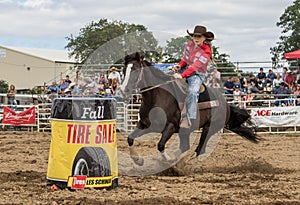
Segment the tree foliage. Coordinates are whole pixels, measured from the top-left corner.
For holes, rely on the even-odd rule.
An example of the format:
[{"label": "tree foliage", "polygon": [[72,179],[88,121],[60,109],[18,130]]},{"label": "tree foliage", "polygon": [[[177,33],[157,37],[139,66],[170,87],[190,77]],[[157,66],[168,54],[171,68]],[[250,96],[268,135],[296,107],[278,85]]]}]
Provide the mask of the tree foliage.
[{"label": "tree foliage", "polygon": [[280,41],[276,42],[276,46],[270,48],[271,54],[273,55],[272,59],[274,62],[278,62],[282,57],[285,52],[290,52],[296,50],[300,48],[300,0],[295,0],[292,5],[288,6],[280,17],[278,23],[277,21],[276,26],[282,28],[281,36],[279,37]]},{"label": "tree foliage", "polygon": [[0,93],[7,93],[9,89],[9,85],[7,81],[1,80],[0,81]]},{"label": "tree foliage", "polygon": [[168,42],[167,40],[167,44],[164,50],[163,57],[164,60],[162,61],[165,63],[170,63],[179,62],[181,59],[183,55],[185,43],[192,39],[188,36],[184,36],[184,37],[171,38]]},{"label": "tree foliage", "polygon": [[157,58],[157,51],[159,51],[158,43],[150,31],[149,33],[146,27],[142,25],[131,24],[118,21],[110,21],[106,19],[101,19],[97,22],[92,22],[80,29],[78,37],[71,34],[67,39],[68,43],[65,48],[69,51],[70,56],[74,56],[77,61],[81,63],[87,61],[92,64],[95,63],[105,63],[109,64],[116,63],[124,56],[125,51],[132,52],[130,51],[144,50],[148,56]]}]

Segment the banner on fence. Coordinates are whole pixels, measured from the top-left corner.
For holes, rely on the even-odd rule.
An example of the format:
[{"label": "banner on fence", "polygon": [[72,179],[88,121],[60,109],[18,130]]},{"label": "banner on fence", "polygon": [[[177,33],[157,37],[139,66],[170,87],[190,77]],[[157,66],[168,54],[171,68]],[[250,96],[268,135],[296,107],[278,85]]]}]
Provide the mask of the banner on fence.
[{"label": "banner on fence", "polygon": [[293,126],[299,126],[300,122],[300,111],[299,107],[295,106],[292,106],[288,107],[279,107],[259,108],[252,108],[251,111],[251,115],[254,120],[259,127],[280,126],[286,125]]},{"label": "banner on fence", "polygon": [[2,124],[19,125],[25,125],[32,124],[36,124],[36,113],[35,108],[34,106],[21,112],[17,112],[13,110],[8,107],[4,106],[3,109],[3,115]]}]

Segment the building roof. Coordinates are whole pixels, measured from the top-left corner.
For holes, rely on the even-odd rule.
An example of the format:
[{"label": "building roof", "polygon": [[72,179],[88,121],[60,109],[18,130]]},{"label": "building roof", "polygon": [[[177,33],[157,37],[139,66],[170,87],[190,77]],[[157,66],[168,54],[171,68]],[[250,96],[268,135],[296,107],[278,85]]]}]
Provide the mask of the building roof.
[{"label": "building roof", "polygon": [[26,54],[49,60],[51,61],[58,62],[74,63],[77,61],[72,57],[70,58],[67,51],[63,50],[44,49],[38,48],[27,48],[17,47],[5,46],[1,46],[1,47],[12,50],[20,52]]}]

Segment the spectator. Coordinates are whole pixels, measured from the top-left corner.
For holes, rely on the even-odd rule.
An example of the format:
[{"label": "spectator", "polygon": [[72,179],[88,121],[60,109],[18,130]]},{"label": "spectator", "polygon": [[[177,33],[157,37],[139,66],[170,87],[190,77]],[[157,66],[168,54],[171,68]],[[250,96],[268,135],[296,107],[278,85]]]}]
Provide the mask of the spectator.
[{"label": "spectator", "polygon": [[68,97],[64,90],[61,90],[59,97],[62,98]]},{"label": "spectator", "polygon": [[253,92],[258,92],[258,83],[254,75],[252,73],[249,78],[248,89],[252,90],[250,91]]},{"label": "spectator", "polygon": [[300,106],[300,95],[298,96],[297,97],[296,106]]},{"label": "spectator", "polygon": [[288,104],[291,105],[296,105],[297,103],[297,96],[299,95],[299,91],[298,86],[294,86],[291,90],[291,94],[288,98]]},{"label": "spectator", "polygon": [[299,94],[300,96],[300,85],[296,85],[298,86],[294,86],[292,89],[291,93],[296,99]]},{"label": "spectator", "polygon": [[285,88],[285,84],[283,81],[280,85],[280,87],[276,92],[275,94],[278,96],[276,96],[278,100],[277,99],[274,103],[275,106],[287,106],[288,104],[288,100],[286,99],[289,93],[289,89]]},{"label": "spectator", "polygon": [[273,84],[273,80],[276,78],[276,74],[274,73],[272,69],[270,69],[266,79],[266,83],[270,83],[272,85]]},{"label": "spectator", "polygon": [[211,84],[210,82],[207,86],[209,87],[216,88],[221,88],[220,84],[218,83],[216,78],[213,78]]},{"label": "spectator", "polygon": [[66,75],[65,81],[69,84],[73,83],[72,82],[69,77],[69,75]]},{"label": "spectator", "polygon": [[237,85],[240,89],[241,87],[240,81],[238,77],[234,77],[233,80],[234,78],[234,89]]},{"label": "spectator", "polygon": [[111,91],[111,87],[110,87],[109,83],[105,82],[104,85],[103,89],[105,92],[105,97],[111,97],[112,95]]},{"label": "spectator", "polygon": [[284,79],[284,81],[289,87],[290,89],[292,87],[294,82],[296,82],[296,78],[290,69],[289,71],[288,69],[287,74]]},{"label": "spectator", "polygon": [[94,80],[89,84],[88,83],[88,87],[89,87],[92,94],[95,95],[99,95],[100,90],[99,77],[95,74]]},{"label": "spectator", "polygon": [[118,94],[119,90],[119,86],[118,79],[117,78],[113,78],[112,80],[111,89],[112,95],[115,96]]},{"label": "spectator", "polygon": [[212,74],[213,79],[216,79],[217,83],[221,83],[221,74],[218,70],[217,67],[214,67],[214,70]]},{"label": "spectator", "polygon": [[58,93],[52,90],[50,94],[47,99],[48,102],[51,103],[52,103],[55,98],[58,98]]},{"label": "spectator", "polygon": [[293,93],[295,97],[299,96],[300,94],[300,84],[298,84]]},{"label": "spectator", "polygon": [[283,81],[282,77],[281,77],[280,73],[277,73],[276,79],[273,80],[273,93],[277,93],[275,92],[279,89],[280,85]]},{"label": "spectator", "polygon": [[286,75],[287,75],[287,71],[288,71],[287,67],[283,67],[283,71],[282,76],[281,74],[283,81]]},{"label": "spectator", "polygon": [[300,65],[298,65],[296,73],[296,80],[299,85],[298,81],[299,83],[300,80]]},{"label": "spectator", "polygon": [[233,94],[234,87],[234,83],[232,78],[231,76],[225,81],[224,86],[224,93],[227,94]]},{"label": "spectator", "polygon": [[74,84],[73,92],[74,90],[74,96],[79,96],[80,94],[80,86],[82,79],[79,69],[78,71],[77,69],[76,74],[73,84]]},{"label": "spectator", "polygon": [[247,94],[245,98],[246,104],[247,105],[252,105],[252,100],[253,100],[255,96],[253,95],[251,90],[249,88],[247,91]]},{"label": "spectator", "polygon": [[47,94],[51,94],[53,92],[57,94],[59,93],[59,88],[56,83],[56,81],[53,81],[51,85],[48,87]]},{"label": "spectator", "polygon": [[248,87],[248,84],[246,78],[245,78],[239,73],[237,74],[239,81],[240,86],[241,84],[241,90],[245,95]]},{"label": "spectator", "polygon": [[241,107],[242,93],[239,86],[237,85],[235,85],[233,93],[233,100],[234,104],[235,104],[239,107]]},{"label": "spectator", "polygon": [[111,72],[108,77],[109,84],[113,83],[112,82],[112,79],[115,78],[117,79],[119,84],[121,84],[121,77],[119,72],[117,72],[117,68],[116,67],[112,67],[111,70]]},{"label": "spectator", "polygon": [[257,73],[257,78],[258,84],[260,81],[263,85],[265,82],[266,78],[266,74],[264,72],[263,68],[260,68],[260,70],[258,74]]},{"label": "spectator", "polygon": [[9,90],[7,94],[8,102],[9,105],[17,105],[17,102],[15,98],[16,92],[15,86],[14,85],[10,85]]},{"label": "spectator", "polygon": [[63,91],[68,88],[69,84],[66,80],[67,79],[63,79],[62,83],[60,85],[60,90]]}]

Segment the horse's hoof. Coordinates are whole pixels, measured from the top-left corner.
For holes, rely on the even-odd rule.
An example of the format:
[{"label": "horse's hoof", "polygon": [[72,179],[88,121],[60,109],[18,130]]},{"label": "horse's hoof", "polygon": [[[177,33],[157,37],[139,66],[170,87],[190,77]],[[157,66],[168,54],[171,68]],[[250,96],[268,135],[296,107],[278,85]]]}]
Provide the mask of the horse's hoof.
[{"label": "horse's hoof", "polygon": [[191,157],[190,157],[189,161],[194,159],[198,157],[198,155],[195,151]]},{"label": "horse's hoof", "polygon": [[135,164],[139,166],[143,166],[144,162],[144,159],[142,157],[136,156],[131,156],[131,157]]},{"label": "horse's hoof", "polygon": [[163,158],[164,159],[168,162],[172,161],[172,158],[164,151],[165,152],[161,152],[161,154]]}]

